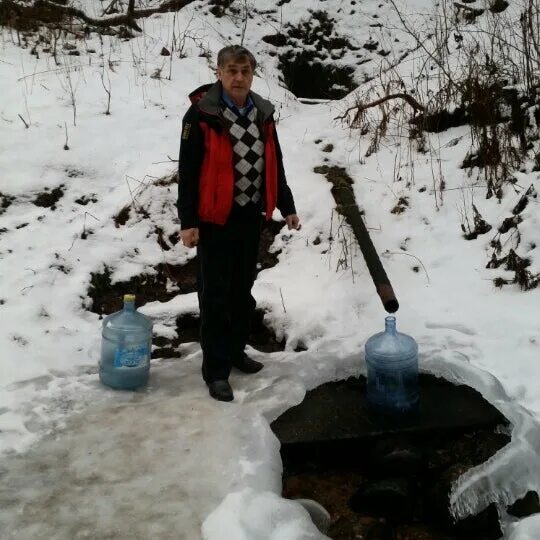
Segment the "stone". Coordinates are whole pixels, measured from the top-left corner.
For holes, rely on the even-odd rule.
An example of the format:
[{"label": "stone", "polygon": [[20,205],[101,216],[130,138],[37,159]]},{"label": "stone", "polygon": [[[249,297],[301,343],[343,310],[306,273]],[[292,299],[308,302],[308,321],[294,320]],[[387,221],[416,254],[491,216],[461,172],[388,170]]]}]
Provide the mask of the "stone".
[{"label": "stone", "polygon": [[386,417],[372,412],[366,402],[365,377],[355,378],[324,384],[307,393],[303,402],[289,409],[271,424],[271,428],[281,442],[284,465],[294,461],[300,464],[314,454],[319,462],[326,456],[332,461],[339,454],[341,462],[355,462],[380,439],[392,437],[427,437],[438,433],[458,430],[462,431],[493,427],[508,423],[502,414],[473,389],[464,385],[456,385],[431,375],[419,374],[420,410],[416,416],[401,418]]},{"label": "stone", "polygon": [[414,491],[410,481],[402,478],[380,480],[369,483],[356,492],[350,499],[349,504],[352,509],[359,513],[384,518],[395,523],[405,522],[411,519],[413,515],[413,509]]},{"label": "stone", "polygon": [[513,504],[507,507],[507,512],[511,515],[520,518],[526,517],[540,512],[540,501],[538,493],[534,491],[528,491],[524,497],[515,501]]},{"label": "stone", "polygon": [[458,538],[465,540],[498,540],[502,538],[502,532],[499,520],[498,512],[494,502],[482,511],[475,515],[469,516],[462,520],[455,523],[453,528]]},{"label": "stone", "polygon": [[378,456],[374,455],[374,464],[379,475],[414,477],[422,470],[425,464],[420,453],[408,448],[395,448],[389,452]]}]

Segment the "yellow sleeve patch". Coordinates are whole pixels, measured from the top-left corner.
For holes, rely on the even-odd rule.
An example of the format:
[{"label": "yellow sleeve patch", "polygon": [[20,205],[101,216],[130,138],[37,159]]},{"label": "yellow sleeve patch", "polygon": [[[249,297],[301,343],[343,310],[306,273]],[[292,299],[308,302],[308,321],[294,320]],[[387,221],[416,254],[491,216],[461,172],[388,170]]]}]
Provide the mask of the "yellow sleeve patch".
[{"label": "yellow sleeve patch", "polygon": [[189,137],[191,126],[191,124],[190,123],[186,123],[183,129],[182,134],[182,138],[183,140],[187,140]]}]

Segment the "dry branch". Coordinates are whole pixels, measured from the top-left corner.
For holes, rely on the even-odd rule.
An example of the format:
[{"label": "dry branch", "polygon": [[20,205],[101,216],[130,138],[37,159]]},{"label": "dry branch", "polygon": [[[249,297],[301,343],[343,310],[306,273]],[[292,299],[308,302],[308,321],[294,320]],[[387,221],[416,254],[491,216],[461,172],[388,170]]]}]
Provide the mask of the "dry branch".
[{"label": "dry branch", "polygon": [[424,111],[425,107],[409,94],[403,93],[397,93],[384,96],[372,102],[365,104],[358,104],[348,108],[343,115],[335,118],[337,120],[343,120],[347,118],[350,112],[356,110],[355,119],[357,119],[362,112],[367,109],[378,106],[387,101],[394,99],[402,99],[408,103],[415,111]]},{"label": "dry branch", "polygon": [[156,7],[134,10],[134,0],[130,0],[127,13],[103,18],[94,18],[87,15],[83,10],[70,6],[58,4],[49,0],[36,0],[32,6],[24,6],[13,0],[0,0],[0,8],[11,10],[18,15],[24,16],[25,12],[31,13],[39,20],[39,11],[35,8],[46,8],[48,11],[56,14],[70,16],[82,20],[88,24],[98,28],[102,28],[121,25],[125,25],[137,31],[141,31],[140,27],[136,24],[136,19],[145,18],[156,13],[163,13],[173,11],[178,11],[193,2],[195,0],[167,0]]},{"label": "dry branch", "polygon": [[29,127],[29,125],[28,124],[22,116],[21,114],[18,114],[19,117],[24,124],[27,130]]},{"label": "dry branch", "polygon": [[118,0],[111,0],[111,1],[106,8],[102,11],[102,15],[104,15],[109,14],[110,11],[114,6]]}]

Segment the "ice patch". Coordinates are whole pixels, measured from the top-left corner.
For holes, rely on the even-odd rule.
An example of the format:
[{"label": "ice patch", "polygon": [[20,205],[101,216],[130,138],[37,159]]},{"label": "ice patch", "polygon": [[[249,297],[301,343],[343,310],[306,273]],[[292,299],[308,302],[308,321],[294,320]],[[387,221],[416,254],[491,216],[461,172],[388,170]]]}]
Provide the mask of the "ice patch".
[{"label": "ice patch", "polygon": [[469,470],[458,479],[453,486],[450,496],[450,504],[453,515],[459,519],[471,514],[477,514],[494,501],[501,511],[531,490],[540,492],[540,423],[533,415],[510,398],[498,380],[490,374],[454,358],[452,354],[439,356],[423,363],[422,367],[427,371],[457,384],[465,384],[475,389],[482,394],[484,398],[497,408],[512,424],[511,441],[486,462]]},{"label": "ice patch", "polygon": [[245,489],[239,492],[229,494],[218,508],[212,512],[205,521],[202,528],[203,540],[222,540],[226,538],[241,540],[322,540],[328,537],[320,533],[301,504],[282,498],[274,493],[264,492],[257,492],[252,489]]}]

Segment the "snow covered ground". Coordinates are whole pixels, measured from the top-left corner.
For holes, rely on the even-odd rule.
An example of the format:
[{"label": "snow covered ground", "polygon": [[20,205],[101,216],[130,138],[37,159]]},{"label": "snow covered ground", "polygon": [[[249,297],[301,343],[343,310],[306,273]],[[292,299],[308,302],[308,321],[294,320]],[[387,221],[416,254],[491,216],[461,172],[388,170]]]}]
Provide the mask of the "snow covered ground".
[{"label": "snow covered ground", "polygon": [[[385,315],[359,251],[351,249],[344,263],[344,244],[353,238],[340,224],[327,180],[312,169],[323,164],[345,167],[355,182],[355,195],[400,302],[397,327],[419,341],[421,369],[474,386],[513,422],[512,443],[484,465],[464,475],[455,487],[451,503],[460,516],[496,501],[500,508],[531,490],[540,490],[539,289],[524,293],[512,285],[497,290],[491,281],[503,271],[488,269],[490,233],[465,242],[460,226],[463,211],[472,200],[495,231],[523,194],[506,189],[501,205],[484,200],[485,189],[459,167],[471,144],[468,127],[454,128],[428,138],[437,156],[412,152],[395,127],[377,152],[365,158],[369,141],[334,120],[352,101],[304,106],[279,85],[275,62],[261,36],[279,30],[280,21],[255,15],[246,30],[245,44],[260,56],[261,68],[253,88],[279,106],[279,130],[288,177],[303,225],[302,230],[277,234],[274,247],[281,250],[278,265],[260,273],[253,290],[259,306],[267,310],[266,322],[288,342],[284,353],[251,353],[267,367],[253,377],[232,375],[236,401],[227,405],[210,399],[199,375],[201,358],[198,344],[182,345],[177,358],[154,361],[149,388],[140,393],[117,393],[102,387],[96,379],[100,340],[99,317],[88,310],[90,274],[111,267],[115,281],[148,272],[159,262],[177,263],[192,259],[194,252],[178,244],[166,252],[156,242],[156,226],[168,235],[177,232],[175,187],[156,182],[175,170],[181,118],[188,106],[187,93],[215,77],[205,55],[239,39],[240,22],[206,15],[194,4],[175,15],[159,15],[145,21],[143,35],[126,42],[113,38],[70,39],[82,56],[70,56],[67,49],[59,50],[59,66],[48,53],[35,56],[17,45],[15,34],[3,28],[0,41],[0,195],[12,204],[0,210],[0,453],[0,528],[11,538],[176,538],[297,540],[322,537],[299,504],[281,498],[279,446],[268,424],[320,383],[364,372],[363,343],[383,326]],[[356,17],[349,15],[349,1],[325,6],[344,34],[390,41],[394,34],[372,26],[374,14],[390,26],[399,24],[388,2],[364,2]],[[158,335],[173,336],[176,316],[196,310],[195,294],[145,305],[142,311],[154,318]],[[504,515],[505,539],[523,540],[540,538],[540,524],[536,516],[517,522]],[[279,8],[281,20],[297,22],[320,2],[296,0]],[[162,48],[171,44],[174,27],[176,36],[187,30],[184,58],[159,56]],[[537,202],[524,209],[529,240],[537,239],[540,212]],[[54,209],[34,205],[37,195],[61,187],[62,193]],[[127,204],[148,210],[149,218],[132,211],[125,226],[116,227],[113,218]],[[407,2],[407,14],[430,20],[431,2]],[[518,187],[539,186],[539,172],[517,171]],[[388,62],[415,48],[414,42],[401,35]],[[359,67],[358,78],[378,72],[376,59]],[[446,187],[441,201],[433,190],[437,175],[443,175]],[[402,195],[410,204],[401,215],[390,213]],[[538,247],[527,252],[538,272]],[[404,74],[415,73],[410,56],[403,65]],[[261,11],[275,6],[267,0],[256,3]],[[299,343],[309,350],[293,352]],[[106,115],[108,89],[111,115]]]}]

